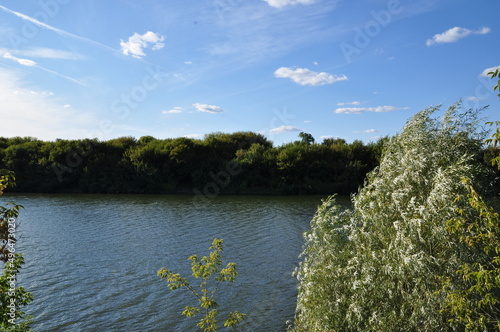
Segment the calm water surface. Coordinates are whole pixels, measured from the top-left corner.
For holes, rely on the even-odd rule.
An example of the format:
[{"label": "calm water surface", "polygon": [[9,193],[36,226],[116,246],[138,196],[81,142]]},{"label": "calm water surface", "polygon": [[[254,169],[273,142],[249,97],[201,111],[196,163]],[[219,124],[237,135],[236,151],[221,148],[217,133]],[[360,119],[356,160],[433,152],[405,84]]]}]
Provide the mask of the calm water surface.
[{"label": "calm water surface", "polygon": [[42,331],[195,331],[196,319],[187,319],[180,315],[185,305],[196,305],[196,300],[182,290],[170,291],[156,273],[162,266],[190,277],[190,264],[186,258],[192,254],[206,255],[214,236],[225,240],[224,260],[238,263],[239,275],[235,283],[219,292],[220,312],[227,308],[247,313],[247,319],[238,327],[237,331],[285,331],[285,321],[293,318],[296,296],[296,279],[291,275],[298,263],[303,244],[302,233],[309,228],[309,223],[322,197],[257,197],[227,196],[198,202],[187,196],[12,195],[2,197],[3,201],[11,199],[26,207],[21,213],[19,232],[22,236],[17,247],[24,255],[26,262],[19,282],[34,294],[35,299],[26,310],[35,317],[34,330]]}]

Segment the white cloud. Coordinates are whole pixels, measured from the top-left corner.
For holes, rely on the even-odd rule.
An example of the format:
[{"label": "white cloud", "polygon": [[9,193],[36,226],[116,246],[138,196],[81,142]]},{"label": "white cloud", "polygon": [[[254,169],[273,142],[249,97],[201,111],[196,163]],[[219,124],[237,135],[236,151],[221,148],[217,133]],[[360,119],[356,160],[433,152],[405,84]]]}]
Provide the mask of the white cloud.
[{"label": "white cloud", "polygon": [[357,131],[352,132],[354,133],[375,133],[379,132],[378,130],[374,129],[367,129],[369,130]]},{"label": "white cloud", "polygon": [[198,139],[203,137],[205,135],[199,134],[190,134],[183,136],[186,138]]},{"label": "white cloud", "polygon": [[36,66],[37,64],[36,62],[28,59],[22,59],[14,56],[10,53],[4,53],[3,56],[4,58],[12,60],[17,62],[22,65],[27,66]]},{"label": "white cloud", "polygon": [[272,134],[279,134],[289,132],[299,132],[303,130],[301,129],[296,127],[283,125],[282,126],[275,128],[274,128],[269,131],[271,135]]},{"label": "white cloud", "polygon": [[493,67],[487,68],[479,75],[482,77],[491,77],[489,76],[488,75],[489,72],[493,72],[500,68],[500,66],[497,66]]},{"label": "white cloud", "polygon": [[294,5],[298,4],[307,5],[312,4],[317,0],[262,0],[266,2],[270,5],[270,6],[278,8],[281,8],[290,5]]},{"label": "white cloud", "polygon": [[150,48],[153,50],[159,50],[165,46],[163,42],[165,38],[163,36],[150,31],[149,31],[144,34],[140,35],[136,33],[129,37],[127,43],[122,40],[120,42],[121,50],[124,55],[130,55],[136,58],[141,58],[146,55],[144,52],[145,49]]},{"label": "white cloud", "polygon": [[188,65],[192,65],[193,64],[192,61],[185,61],[184,64]]},{"label": "white cloud", "polygon": [[376,106],[378,107],[374,107],[350,108],[337,108],[334,112],[338,114],[359,114],[367,112],[388,112],[400,110],[404,110],[409,109],[408,107],[404,107],[384,106]]},{"label": "white cloud", "polygon": [[469,29],[458,27],[454,27],[440,34],[436,34],[430,39],[426,40],[426,45],[429,46],[436,44],[445,43],[452,43],[457,41],[470,35],[477,34],[486,34],[492,31],[489,27],[485,27],[479,30],[475,31]]},{"label": "white cloud", "polygon": [[312,123],[313,121],[308,120],[304,120],[304,123]]},{"label": "white cloud", "polygon": [[30,136],[45,140],[53,140],[57,138],[61,138],[74,139],[87,137],[86,133],[99,127],[100,119],[90,113],[83,112],[72,107],[67,107],[69,104],[63,102],[51,92],[45,91],[39,91],[29,88],[23,80],[18,71],[13,71],[0,69],[0,114],[2,121],[2,129],[1,136],[7,137],[22,136]]},{"label": "white cloud", "polygon": [[181,113],[183,112],[183,108],[181,107],[174,107],[174,108],[170,110],[166,110],[162,111],[162,114],[176,114]]},{"label": "white cloud", "polygon": [[195,103],[196,104],[192,104],[201,112],[214,113],[220,113],[225,111],[220,107],[218,106],[205,104]]},{"label": "white cloud", "polygon": [[286,67],[281,67],[274,72],[275,77],[282,78],[289,78],[296,83],[302,85],[312,85],[314,86],[330,84],[340,81],[349,79],[344,75],[336,76],[323,72],[318,73],[310,70],[306,68],[298,68],[294,69]]},{"label": "white cloud", "polygon": [[360,101],[354,101],[352,102],[345,102],[337,103],[337,106],[354,105],[355,106],[362,104],[361,103]]}]

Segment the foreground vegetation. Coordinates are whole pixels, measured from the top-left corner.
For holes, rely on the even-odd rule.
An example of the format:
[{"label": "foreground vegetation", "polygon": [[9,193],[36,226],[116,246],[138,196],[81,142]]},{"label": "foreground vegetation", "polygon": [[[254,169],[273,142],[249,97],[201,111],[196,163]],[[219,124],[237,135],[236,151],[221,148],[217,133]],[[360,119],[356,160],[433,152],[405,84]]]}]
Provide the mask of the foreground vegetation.
[{"label": "foreground vegetation", "polygon": [[[16,234],[17,222],[17,217],[22,206],[11,202],[6,206],[0,206],[0,260],[4,263],[2,275],[0,277],[0,331],[23,332],[31,331],[30,326],[32,322],[32,316],[25,316],[25,313],[20,309],[31,302],[33,298],[32,294],[19,285],[17,281],[17,275],[25,261],[21,253],[15,251],[18,238]],[[12,172],[0,169],[0,196],[5,189],[14,185],[15,178]]]},{"label": "foreground vegetation", "polygon": [[[165,268],[160,269],[157,274],[162,279],[166,279],[170,290],[185,288],[191,292],[198,302],[198,306],[186,306],[181,314],[189,318],[196,316],[200,312],[204,315],[196,325],[201,330],[208,332],[216,331],[219,326],[218,318],[219,314],[219,305],[214,296],[224,282],[234,282],[238,274],[236,270],[236,263],[230,262],[223,269],[222,264],[223,240],[215,238],[210,247],[211,253],[207,256],[203,256],[200,260],[197,255],[193,255],[188,258],[191,262],[192,276],[200,280],[199,286],[195,287],[184,277]],[[224,320],[223,327],[232,327],[236,326],[243,320],[246,315],[238,311],[233,311],[228,314],[228,318]]]},{"label": "foreground vegetation", "polygon": [[480,124],[477,111],[462,111],[459,104],[449,108],[444,117],[436,118],[437,108],[429,108],[417,114],[409,121],[401,132],[387,143],[379,166],[368,175],[365,185],[353,199],[353,209],[343,210],[336,202],[335,197],[330,197],[320,207],[311,223],[311,230],[307,232],[304,259],[296,273],[299,279],[299,291],[294,331],[500,331],[500,232],[499,217],[482,196],[491,191],[491,172],[482,161],[485,132],[477,132]]}]

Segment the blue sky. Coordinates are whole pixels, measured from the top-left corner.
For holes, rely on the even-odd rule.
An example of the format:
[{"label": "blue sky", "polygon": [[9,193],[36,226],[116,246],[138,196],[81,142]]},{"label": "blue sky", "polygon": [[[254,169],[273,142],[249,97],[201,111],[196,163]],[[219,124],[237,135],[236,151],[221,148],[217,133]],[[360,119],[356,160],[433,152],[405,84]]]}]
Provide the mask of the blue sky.
[{"label": "blue sky", "polygon": [[215,132],[255,131],[264,134],[277,145],[296,140],[300,131],[311,133],[319,143],[326,137],[340,137],[350,142],[356,139],[368,142],[382,136],[396,134],[413,114],[431,105],[450,105],[461,99],[466,108],[491,105],[484,115],[493,120],[500,120],[500,102],[492,90],[494,82],[482,74],[486,69],[500,66],[500,2],[496,0],[357,0],[167,0],[117,1],[36,0],[12,1],[0,0],[0,137],[31,136],[46,140],[88,138],[110,139],[123,136],[186,137],[202,138],[204,134]]}]

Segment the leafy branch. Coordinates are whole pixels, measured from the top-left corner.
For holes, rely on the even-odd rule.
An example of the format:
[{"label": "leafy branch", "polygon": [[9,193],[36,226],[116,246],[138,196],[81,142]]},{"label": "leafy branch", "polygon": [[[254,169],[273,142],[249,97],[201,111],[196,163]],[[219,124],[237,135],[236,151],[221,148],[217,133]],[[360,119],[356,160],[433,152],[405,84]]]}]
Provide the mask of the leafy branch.
[{"label": "leafy branch", "polygon": [[[494,71],[492,71],[487,74],[488,75],[493,79],[497,77],[498,77],[498,81],[496,86],[493,87],[494,91],[496,91],[500,92],[500,68],[498,68]],[[500,93],[498,95],[500,98]]]},{"label": "leafy branch", "polygon": [[[190,291],[196,298],[199,303],[199,307],[186,306],[181,314],[189,318],[203,311],[204,315],[197,324],[200,329],[206,332],[218,330],[218,322],[217,317],[219,313],[218,309],[219,305],[215,299],[215,295],[222,282],[233,282],[237,276],[236,263],[229,262],[224,269],[222,266],[222,262],[223,240],[215,238],[209,248],[211,251],[208,256],[204,256],[200,259],[197,255],[193,255],[187,258],[191,261],[191,268],[193,277],[200,279],[199,290],[191,285],[188,280],[179,274],[175,273],[170,270],[163,268],[158,271],[158,276],[162,279],[166,279],[170,290],[175,290],[183,287]],[[246,315],[237,311],[232,311],[224,322],[224,327],[233,327],[240,323]]]}]

